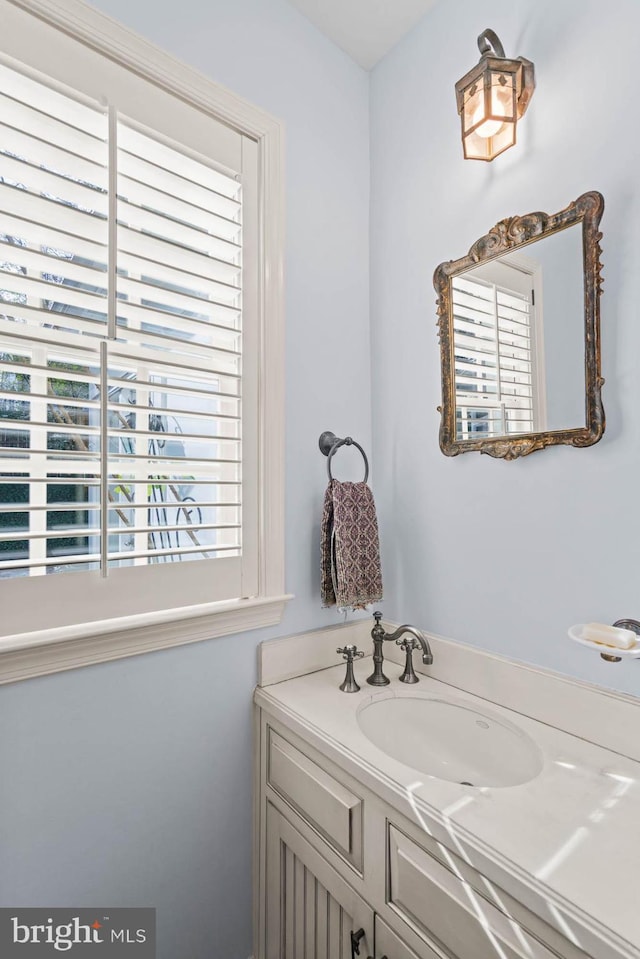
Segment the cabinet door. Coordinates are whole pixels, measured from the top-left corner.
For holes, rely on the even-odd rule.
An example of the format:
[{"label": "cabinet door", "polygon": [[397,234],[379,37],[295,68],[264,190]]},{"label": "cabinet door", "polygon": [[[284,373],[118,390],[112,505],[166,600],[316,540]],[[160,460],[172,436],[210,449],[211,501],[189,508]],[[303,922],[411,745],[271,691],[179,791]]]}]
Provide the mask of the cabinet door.
[{"label": "cabinet door", "polygon": [[370,956],[373,951],[373,911],[323,857],[311,846],[291,823],[272,806],[267,804],[267,819],[266,959],[351,959],[351,933],[363,929],[365,933],[359,943],[360,957]]},{"label": "cabinet door", "polygon": [[376,915],[375,920],[375,936],[376,944],[375,959],[441,959],[438,955],[426,945],[422,947],[419,954],[414,951],[406,944]]}]

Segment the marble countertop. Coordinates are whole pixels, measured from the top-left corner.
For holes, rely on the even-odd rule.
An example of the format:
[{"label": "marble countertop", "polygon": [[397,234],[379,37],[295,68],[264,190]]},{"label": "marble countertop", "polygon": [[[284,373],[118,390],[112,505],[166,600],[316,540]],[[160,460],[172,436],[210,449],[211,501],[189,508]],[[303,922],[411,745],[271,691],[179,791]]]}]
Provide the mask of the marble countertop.
[{"label": "marble countertop", "polygon": [[[408,687],[396,681],[402,669],[387,661],[384,669],[393,682],[379,691],[365,684],[372,667],[370,657],[355,663],[356,678],[363,689],[348,696],[337,688],[345,675],[342,664],[256,690],[255,701],[386,800],[464,858],[596,959],[612,956],[640,958],[640,911],[635,884],[640,876],[640,763],[425,676],[418,685]],[[431,777],[387,756],[365,737],[357,722],[357,709],[379,696],[408,693],[452,699],[481,710],[489,710],[515,724],[535,741],[543,754],[543,769],[533,780],[518,786],[473,788]],[[438,735],[436,730],[425,730],[425,734]]]}]

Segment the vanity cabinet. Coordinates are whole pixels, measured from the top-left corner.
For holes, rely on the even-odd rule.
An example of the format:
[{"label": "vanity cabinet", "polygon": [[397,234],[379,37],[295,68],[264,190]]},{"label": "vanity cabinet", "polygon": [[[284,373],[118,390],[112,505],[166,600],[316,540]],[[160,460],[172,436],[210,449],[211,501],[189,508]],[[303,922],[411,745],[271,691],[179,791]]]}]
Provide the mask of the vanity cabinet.
[{"label": "vanity cabinet", "polygon": [[449,848],[429,834],[407,807],[405,816],[262,709],[257,724],[260,742],[257,790],[257,933],[254,959],[352,959],[351,934],[363,930],[357,955],[361,959],[510,959],[588,959],[587,954],[506,892],[480,874],[452,840]]}]

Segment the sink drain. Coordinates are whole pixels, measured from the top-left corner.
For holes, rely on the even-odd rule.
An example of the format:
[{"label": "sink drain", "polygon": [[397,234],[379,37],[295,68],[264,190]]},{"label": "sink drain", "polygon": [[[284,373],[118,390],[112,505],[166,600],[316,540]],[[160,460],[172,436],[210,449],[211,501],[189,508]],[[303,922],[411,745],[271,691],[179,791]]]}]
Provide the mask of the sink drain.
[{"label": "sink drain", "polygon": [[459,784],[467,786],[472,786],[473,788],[474,784],[473,783],[466,781],[461,781]]}]

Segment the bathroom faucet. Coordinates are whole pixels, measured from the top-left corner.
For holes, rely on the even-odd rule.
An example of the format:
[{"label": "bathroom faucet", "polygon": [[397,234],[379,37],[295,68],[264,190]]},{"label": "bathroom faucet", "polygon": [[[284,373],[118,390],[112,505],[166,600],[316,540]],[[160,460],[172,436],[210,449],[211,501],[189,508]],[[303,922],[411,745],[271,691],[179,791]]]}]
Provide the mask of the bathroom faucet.
[{"label": "bathroom faucet", "polygon": [[383,613],[373,612],[376,623],[371,632],[374,645],[373,661],[374,665],[374,671],[367,679],[367,683],[376,686],[388,685],[390,681],[384,674],[382,670],[382,664],[384,660],[382,649],[384,641],[398,641],[403,635],[408,634],[414,637],[422,647],[422,660],[425,665],[433,664],[433,656],[428,641],[421,631],[410,625],[403,625],[399,627],[392,633],[386,633],[380,623]]}]

